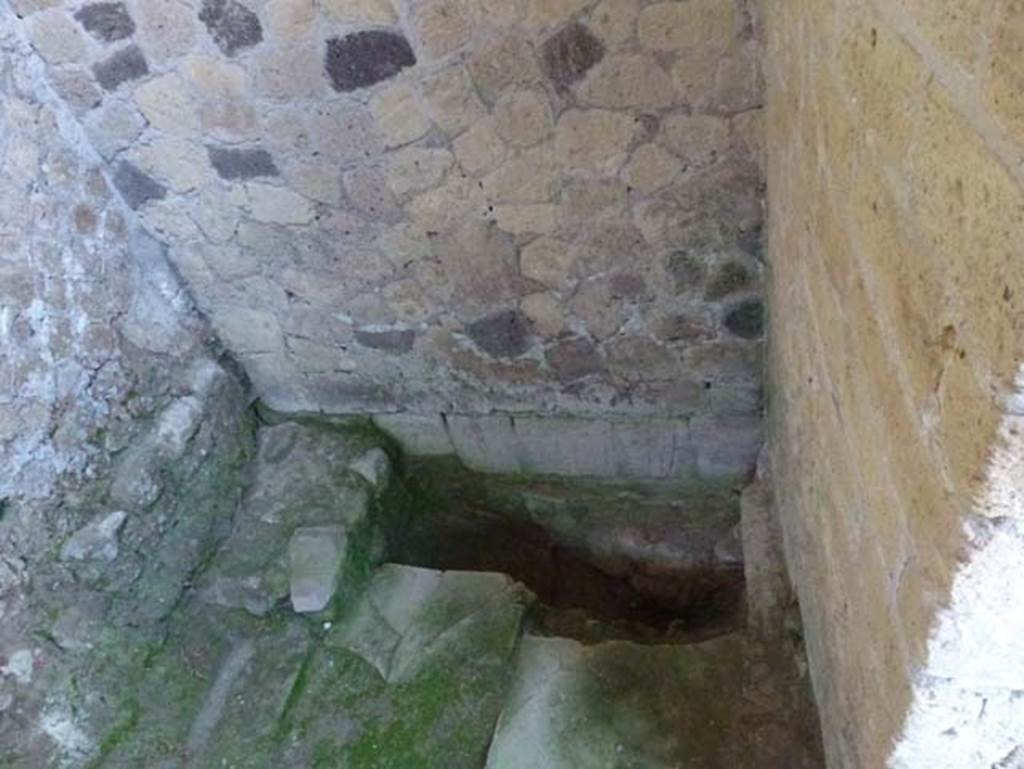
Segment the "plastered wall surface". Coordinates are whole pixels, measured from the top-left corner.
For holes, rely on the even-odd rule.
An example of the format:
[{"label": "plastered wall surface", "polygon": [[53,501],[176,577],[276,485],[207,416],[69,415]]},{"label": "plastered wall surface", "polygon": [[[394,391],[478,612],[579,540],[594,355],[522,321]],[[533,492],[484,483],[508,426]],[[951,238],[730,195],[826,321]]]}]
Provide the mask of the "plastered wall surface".
[{"label": "plastered wall surface", "polygon": [[57,92],[74,109],[120,191],[155,236],[171,245],[171,257],[226,345],[238,354],[261,396],[278,409],[473,414],[495,410],[581,414],[704,416],[732,425],[760,412],[762,179],[758,164],[761,91],[754,23],[745,0],[672,2],[625,0],[129,0],[123,3],[16,0],[12,3]]},{"label": "plastered wall surface", "polygon": [[[1019,251],[1024,231],[1024,110],[1024,12],[1019,3],[1000,0],[948,4],[901,0],[894,2],[764,2],[761,12],[766,24],[770,296],[770,440],[777,501],[786,535],[787,558],[800,598],[830,767],[1013,766],[1020,756],[1020,714],[1009,678],[978,674],[970,659],[999,659],[1006,676],[1020,654],[995,631],[1020,610],[1017,592],[979,581],[978,572],[1013,571],[1024,548],[1013,526],[1022,511],[1005,474],[1007,435],[1015,423],[1010,396],[1024,348],[1024,262]],[[991,498],[1010,499],[993,516]],[[983,559],[1001,550],[999,569]],[[992,641],[974,645],[979,633]]]}]

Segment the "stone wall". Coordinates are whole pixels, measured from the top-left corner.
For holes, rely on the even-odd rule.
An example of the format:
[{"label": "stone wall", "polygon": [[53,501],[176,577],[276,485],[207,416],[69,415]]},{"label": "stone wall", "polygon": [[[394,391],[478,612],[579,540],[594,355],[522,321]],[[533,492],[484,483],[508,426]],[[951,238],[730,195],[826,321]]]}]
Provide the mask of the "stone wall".
[{"label": "stone wall", "polygon": [[756,445],[760,397],[761,177],[758,162],[761,94],[753,20],[746,0],[500,0],[127,0],[120,2],[14,1],[54,87],[76,112],[126,200],[156,236],[171,245],[171,257],[229,348],[238,353],[260,396],[277,409],[474,414],[501,411],[720,417],[729,426],[744,418],[749,444]]},{"label": "stone wall", "polygon": [[[787,555],[802,605],[812,672],[832,767],[1015,766],[1024,752],[1020,709],[1012,704],[1021,654],[999,631],[1022,612],[1017,580],[1024,541],[1013,532],[1022,510],[1004,468],[1018,466],[993,452],[1020,425],[1004,412],[1024,350],[1022,334],[1024,211],[1024,69],[1021,3],[1005,0],[939,3],[922,0],[872,0],[860,3],[798,1],[766,3],[770,300],[770,441],[777,502],[785,530]],[[998,564],[978,559],[993,541],[1005,551]],[[987,501],[1001,474],[1004,485],[998,514]],[[1008,432],[997,442],[997,428],[1005,418]],[[989,581],[964,583],[985,570]]]},{"label": "stone wall", "polygon": [[248,447],[247,397],[238,378],[221,364],[209,331],[165,257],[164,248],[144,232],[110,186],[74,118],[53,95],[11,15],[1,13],[0,24],[0,468],[0,765],[14,767],[82,765],[97,752],[99,738],[117,717],[100,695],[125,663],[138,661],[160,636],[159,626],[233,510],[232,486]]}]

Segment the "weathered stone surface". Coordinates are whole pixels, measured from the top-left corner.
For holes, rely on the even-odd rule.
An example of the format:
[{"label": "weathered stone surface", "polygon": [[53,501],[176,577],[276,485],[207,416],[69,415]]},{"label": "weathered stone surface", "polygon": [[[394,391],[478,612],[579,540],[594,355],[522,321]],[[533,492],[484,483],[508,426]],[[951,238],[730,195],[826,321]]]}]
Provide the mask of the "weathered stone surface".
[{"label": "weathered stone surface", "polygon": [[61,557],[65,560],[94,560],[110,562],[117,558],[119,550],[119,534],[129,515],[123,511],[116,511],[97,519],[78,531],[66,542],[61,551]]},{"label": "weathered stone surface", "polygon": [[589,70],[605,56],[605,47],[587,27],[579,23],[572,23],[547,39],[542,46],[542,57],[545,73],[557,87],[565,89],[583,78]]},{"label": "weathered stone surface", "polygon": [[472,0],[422,0],[412,7],[411,24],[423,50],[429,58],[437,59],[445,57],[469,42],[476,22],[476,2]]},{"label": "weathered stone surface", "polygon": [[128,45],[92,67],[93,74],[100,86],[107,91],[114,91],[123,83],[141,78],[149,74],[149,69],[143,51],[136,45]]},{"label": "weathered stone surface", "polygon": [[748,267],[740,261],[728,261],[719,266],[712,275],[705,290],[705,298],[711,300],[717,300],[736,292],[747,288],[751,285],[753,278]]},{"label": "weathered stone surface", "polygon": [[397,19],[397,15],[390,0],[322,0],[321,6],[326,14],[332,19],[341,23],[355,24],[378,24],[385,25],[394,23]]},{"label": "weathered stone surface", "polygon": [[737,336],[747,339],[757,339],[763,334],[764,316],[764,308],[761,300],[746,300],[727,310],[724,320],[724,324],[729,331]]},{"label": "weathered stone surface", "polygon": [[490,355],[502,358],[521,356],[530,346],[530,322],[517,310],[504,310],[474,321],[466,326],[466,333],[479,348]]},{"label": "weathered stone surface", "polygon": [[237,0],[204,0],[198,17],[204,24],[208,32],[222,52],[229,57],[242,50],[255,46],[263,41],[263,31],[258,17],[253,11]]},{"label": "weathered stone surface", "polygon": [[398,353],[404,353],[412,350],[416,335],[412,329],[392,329],[384,330],[356,329],[355,334],[356,340],[362,345],[374,349]]},{"label": "weathered stone surface", "polygon": [[402,70],[416,64],[416,58],[407,40],[400,34],[388,31],[364,31],[351,34],[343,38],[333,38],[328,41],[325,63],[325,70],[334,89],[340,92],[354,91],[394,77]]},{"label": "weathered stone surface", "polygon": [[118,165],[113,177],[114,184],[128,205],[134,209],[140,208],[150,201],[165,199],[168,190],[128,161],[121,161]]},{"label": "weathered stone surface", "polygon": [[396,83],[388,88],[378,93],[371,99],[370,107],[377,125],[386,137],[389,146],[401,146],[420,138],[430,130],[432,123],[419,104],[415,90],[410,85],[403,83]]},{"label": "weathered stone surface", "polygon": [[240,149],[209,146],[207,148],[210,163],[221,178],[227,180],[245,180],[263,176],[276,176],[280,173],[272,157],[268,151],[261,149]]},{"label": "weathered stone surface", "polygon": [[90,34],[99,40],[105,42],[112,42],[132,36],[135,32],[135,24],[123,2],[97,2],[85,5],[78,10],[74,16]]},{"label": "weathered stone surface", "polygon": [[140,110],[152,126],[175,136],[192,137],[199,133],[201,126],[201,119],[199,111],[187,84],[183,78],[174,72],[151,79],[135,90],[134,99]]},{"label": "weathered stone surface", "polygon": [[607,58],[598,65],[579,89],[578,98],[582,103],[597,107],[620,109],[656,110],[668,107],[679,102],[680,98],[672,77],[662,68],[654,57],[626,54]]},{"label": "weathered stone surface", "polygon": [[290,598],[293,609],[300,613],[315,613],[327,608],[335,594],[339,577],[342,570],[347,540],[344,529],[338,526],[299,527],[292,535],[288,548],[289,562]]},{"label": "weathered stone surface", "polygon": [[545,360],[560,382],[567,383],[574,382],[585,377],[605,372],[605,365],[603,360],[592,340],[582,337],[572,337],[557,341],[545,350]]},{"label": "weathered stone surface", "polygon": [[35,15],[29,20],[28,29],[33,45],[46,62],[53,65],[78,63],[84,58],[86,50],[86,41],[80,28],[59,9],[51,9]]}]

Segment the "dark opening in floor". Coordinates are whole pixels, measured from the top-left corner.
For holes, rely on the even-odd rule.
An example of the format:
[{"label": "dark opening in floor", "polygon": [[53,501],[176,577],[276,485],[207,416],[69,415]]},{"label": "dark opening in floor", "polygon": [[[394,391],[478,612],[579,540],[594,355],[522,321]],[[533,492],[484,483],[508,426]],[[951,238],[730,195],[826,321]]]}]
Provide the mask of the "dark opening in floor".
[{"label": "dark opening in floor", "polygon": [[[428,476],[413,471],[410,481],[416,502],[407,525],[391,540],[388,561],[433,569],[502,572],[525,584],[536,594],[539,604],[530,618],[533,632],[574,638],[589,643],[618,638],[647,643],[695,643],[736,629],[742,620],[744,589],[742,564],[687,558],[650,560],[615,551],[614,541],[599,550],[588,548],[577,533],[531,520],[523,509],[522,498],[505,488],[494,491],[484,487],[497,482],[484,476],[462,475],[440,479],[435,470]],[[618,503],[620,516],[630,516],[629,499],[621,500],[611,493],[601,516],[595,516],[594,527],[613,518]],[[570,506],[577,502],[571,485],[559,488],[565,504]],[[578,495],[593,507],[594,494],[580,491]]]}]

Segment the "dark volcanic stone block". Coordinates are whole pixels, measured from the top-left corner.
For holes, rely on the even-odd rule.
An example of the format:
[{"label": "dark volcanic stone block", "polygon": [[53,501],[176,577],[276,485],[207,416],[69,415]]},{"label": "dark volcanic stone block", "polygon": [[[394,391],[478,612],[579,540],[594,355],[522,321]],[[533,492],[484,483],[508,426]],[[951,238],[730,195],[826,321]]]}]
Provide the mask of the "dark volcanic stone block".
[{"label": "dark volcanic stone block", "polygon": [[359,344],[370,348],[400,353],[408,352],[412,349],[415,338],[415,330],[390,330],[376,331],[357,329],[355,333],[355,337]]},{"label": "dark volcanic stone block", "polygon": [[265,176],[279,176],[279,171],[272,157],[268,151],[261,149],[233,149],[207,146],[208,154],[212,165],[221,178],[227,180],[242,180]]},{"label": "dark volcanic stone block", "polygon": [[685,251],[677,251],[672,253],[667,257],[666,266],[668,271],[672,278],[675,285],[675,293],[679,294],[699,287],[705,279],[707,269],[705,263],[700,259]]},{"label": "dark volcanic stone block", "polygon": [[123,2],[99,2],[83,6],[74,16],[88,32],[98,39],[105,42],[111,42],[130,37],[136,30],[135,24],[128,12]]},{"label": "dark volcanic stone block", "polygon": [[747,339],[755,339],[761,336],[763,332],[764,316],[764,308],[761,300],[746,300],[734,306],[728,311],[724,322],[727,329],[737,336]]},{"label": "dark volcanic stone block", "polygon": [[542,59],[545,72],[555,85],[561,89],[565,89],[582,78],[591,68],[603,58],[605,51],[603,44],[581,23],[573,23],[558,31],[542,45]]},{"label": "dark volcanic stone block", "polygon": [[261,25],[255,13],[245,6],[235,0],[204,0],[198,17],[204,24],[217,45],[225,55],[230,56],[245,48],[251,47],[261,42],[263,38]]},{"label": "dark volcanic stone block", "polygon": [[739,262],[729,261],[720,266],[711,280],[705,292],[705,298],[711,300],[717,300],[748,287],[751,282],[751,275],[746,266]]},{"label": "dark volcanic stone block", "polygon": [[127,161],[122,161],[117,168],[113,178],[114,185],[119,191],[126,202],[133,209],[137,209],[149,201],[163,199],[166,195],[166,188],[154,180],[135,166]]},{"label": "dark volcanic stone block", "polygon": [[416,64],[416,58],[408,41],[400,34],[394,32],[374,30],[354,33],[343,38],[328,39],[325,68],[334,89],[340,92],[354,91],[393,77],[403,69]]},{"label": "dark volcanic stone block", "polygon": [[122,83],[140,78],[149,74],[147,62],[140,48],[136,45],[131,45],[118,51],[103,61],[93,65],[93,73],[97,81],[105,91],[114,91]]},{"label": "dark volcanic stone block", "polygon": [[495,357],[515,357],[524,353],[529,347],[530,326],[528,319],[517,310],[504,310],[470,323],[466,328],[466,333],[480,349]]}]

